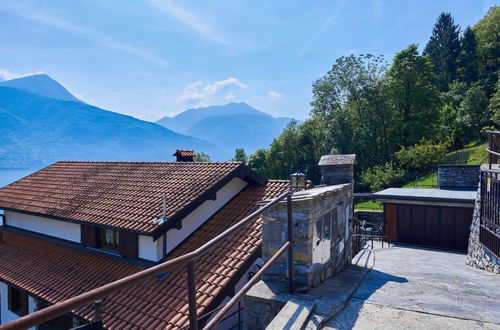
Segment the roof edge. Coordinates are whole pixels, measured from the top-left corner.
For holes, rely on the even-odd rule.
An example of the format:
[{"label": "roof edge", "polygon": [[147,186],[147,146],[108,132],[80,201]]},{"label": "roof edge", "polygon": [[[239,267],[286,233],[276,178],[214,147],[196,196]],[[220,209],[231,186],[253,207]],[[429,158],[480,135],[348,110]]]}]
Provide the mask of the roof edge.
[{"label": "roof edge", "polygon": [[161,237],[164,233],[170,229],[178,227],[182,220],[184,218],[207,200],[212,198],[212,196],[230,181],[235,178],[239,178],[249,183],[255,183],[261,185],[267,184],[267,180],[242,163],[233,170],[227,175],[213,185],[206,191],[197,198],[182,209],[171,216],[167,222],[154,229],[149,235],[153,237],[153,241]]}]

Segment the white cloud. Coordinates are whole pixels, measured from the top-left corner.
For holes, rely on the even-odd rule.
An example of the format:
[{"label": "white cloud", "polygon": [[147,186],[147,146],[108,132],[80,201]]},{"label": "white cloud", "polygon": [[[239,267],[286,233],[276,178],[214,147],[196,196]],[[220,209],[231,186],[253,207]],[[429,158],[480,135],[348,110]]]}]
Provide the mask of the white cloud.
[{"label": "white cloud", "polygon": [[39,71],[28,73],[22,74],[14,73],[7,70],[1,69],[0,70],[0,78],[5,79],[3,80],[8,80],[20,78],[32,75],[41,74],[42,74],[45,72]]},{"label": "white cloud", "polygon": [[268,98],[274,100],[280,99],[283,98],[283,95],[274,91],[269,91],[267,94]]},{"label": "white cloud", "polygon": [[46,24],[68,32],[76,34],[81,37],[96,43],[104,47],[132,55],[136,56],[148,61],[153,62],[162,66],[167,66],[168,62],[161,58],[126,43],[118,41],[105,34],[95,30],[68,22],[58,17],[56,17],[32,7],[24,5],[18,2],[0,2],[0,9],[11,13],[15,15]]},{"label": "white cloud", "polygon": [[212,25],[209,24],[193,13],[182,7],[173,1],[169,0],[146,0],[150,5],[160,10],[171,17],[181,22],[199,34],[207,38],[208,39],[224,45],[229,45],[229,44]]},{"label": "white cloud", "polygon": [[[247,86],[236,78],[232,78],[224,79],[226,80],[217,81],[210,85],[205,85],[200,81],[195,82],[186,86],[179,97],[175,100],[179,103],[195,103],[213,96],[219,95],[222,91],[226,91],[225,99],[231,99],[235,97],[234,90],[246,88]],[[202,102],[197,104],[201,107]]]}]

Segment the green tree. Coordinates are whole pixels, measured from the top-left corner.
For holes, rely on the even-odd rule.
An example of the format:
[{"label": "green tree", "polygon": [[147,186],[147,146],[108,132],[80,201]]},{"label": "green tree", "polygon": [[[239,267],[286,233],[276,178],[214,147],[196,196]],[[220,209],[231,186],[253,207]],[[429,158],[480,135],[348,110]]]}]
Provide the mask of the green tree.
[{"label": "green tree", "polygon": [[193,159],[196,162],[210,162],[211,160],[210,156],[207,154],[202,152],[198,152]]},{"label": "green tree", "polygon": [[249,156],[248,163],[247,165],[253,170],[265,177],[269,177],[268,174],[267,149],[262,148],[257,150],[254,153]]},{"label": "green tree", "polygon": [[383,78],[387,70],[387,65],[381,56],[367,55],[343,57],[338,59],[326,75],[316,80],[313,84],[313,98],[311,115],[313,119],[317,121],[321,136],[319,149],[323,154],[331,152],[332,148],[341,153],[356,153],[360,155],[359,164],[364,167],[387,159],[390,148],[388,142],[390,133],[389,120],[391,110],[386,101],[387,84]]},{"label": "green tree", "polygon": [[492,119],[495,123],[500,129],[500,78],[499,78],[496,85],[496,92],[494,93],[489,101],[489,110],[493,115]]},{"label": "green tree", "polygon": [[460,31],[459,26],[454,24],[454,20],[450,13],[441,13],[437,19],[433,29],[431,37],[424,50],[423,54],[427,56],[432,64],[434,72],[438,78],[440,90],[445,91],[448,89],[448,84],[452,82],[456,77],[457,59],[460,53],[460,46],[459,35]]},{"label": "green tree", "polygon": [[416,144],[423,138],[429,139],[435,135],[435,128],[438,122],[439,110],[441,103],[439,94],[434,85],[436,78],[432,70],[431,65],[426,56],[419,56],[416,44],[411,46],[396,54],[388,74],[390,80],[389,85],[389,95],[391,104],[394,108],[395,113],[393,125],[398,128],[399,134],[396,136],[402,146],[408,146]]},{"label": "green tree", "polygon": [[230,160],[232,161],[239,162],[243,162],[241,163],[246,164],[247,162],[247,156],[243,148],[239,148],[235,149],[235,156]]},{"label": "green tree", "polygon": [[376,192],[388,187],[396,185],[403,182],[402,181],[405,174],[404,170],[396,166],[391,163],[387,163],[380,165],[376,165],[362,172],[361,177],[361,185],[366,189],[372,192]]},{"label": "green tree", "polygon": [[433,167],[444,161],[447,151],[447,149],[444,144],[431,144],[423,140],[420,144],[408,147],[402,147],[402,149],[396,153],[396,157],[402,167],[407,170],[422,171],[428,171]]},{"label": "green tree", "polygon": [[465,127],[470,130],[471,137],[478,139],[480,138],[480,132],[483,127],[489,125],[492,115],[488,108],[488,99],[484,90],[480,85],[477,84],[470,87],[465,94],[459,108],[458,117]]},{"label": "green tree", "polygon": [[483,85],[488,96],[494,93],[494,88],[499,75],[500,53],[500,7],[492,7],[488,12],[473,28],[477,39],[479,52],[482,64],[482,79],[484,80]]},{"label": "green tree", "polygon": [[462,37],[460,41],[461,50],[458,59],[458,65],[457,74],[460,80],[469,84],[477,81],[479,76],[480,64],[479,55],[477,47],[477,42],[475,34],[473,30],[468,26],[464,31]]}]

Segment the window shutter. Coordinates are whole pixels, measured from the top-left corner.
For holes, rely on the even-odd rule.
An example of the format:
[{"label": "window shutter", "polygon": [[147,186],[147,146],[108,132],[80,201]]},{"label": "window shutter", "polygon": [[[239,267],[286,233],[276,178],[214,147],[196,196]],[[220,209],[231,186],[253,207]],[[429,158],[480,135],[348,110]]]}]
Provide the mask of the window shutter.
[{"label": "window shutter", "polygon": [[81,225],[81,242],[83,246],[95,248],[97,247],[97,236],[98,230],[96,227],[87,225]]},{"label": "window shutter", "polygon": [[8,289],[8,310],[13,311],[15,308],[13,300],[15,299],[13,295],[13,288],[9,286]]},{"label": "window shutter", "polygon": [[125,257],[136,259],[138,258],[138,235],[134,233],[121,231],[119,233],[119,253]]},{"label": "window shutter", "polygon": [[21,296],[21,313],[23,316],[28,314],[28,295],[24,293],[22,293]]}]

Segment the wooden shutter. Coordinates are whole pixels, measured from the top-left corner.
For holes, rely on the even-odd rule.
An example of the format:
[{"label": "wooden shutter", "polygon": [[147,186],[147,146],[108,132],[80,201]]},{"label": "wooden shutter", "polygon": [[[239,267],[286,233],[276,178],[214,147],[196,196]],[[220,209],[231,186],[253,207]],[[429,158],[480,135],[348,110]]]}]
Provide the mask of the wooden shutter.
[{"label": "wooden shutter", "polygon": [[125,257],[136,259],[138,258],[138,235],[134,233],[121,231],[119,233],[119,253]]},{"label": "wooden shutter", "polygon": [[95,248],[97,247],[97,238],[98,228],[97,228],[93,226],[85,225],[81,225],[81,242],[83,246]]},{"label": "wooden shutter", "polygon": [[28,295],[25,293],[21,293],[20,297],[21,307],[21,315],[23,316],[28,314]]},{"label": "wooden shutter", "polygon": [[13,288],[9,286],[8,289],[8,310],[12,311],[15,310],[15,304],[16,306],[15,299],[15,293]]}]

